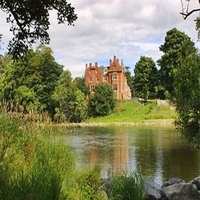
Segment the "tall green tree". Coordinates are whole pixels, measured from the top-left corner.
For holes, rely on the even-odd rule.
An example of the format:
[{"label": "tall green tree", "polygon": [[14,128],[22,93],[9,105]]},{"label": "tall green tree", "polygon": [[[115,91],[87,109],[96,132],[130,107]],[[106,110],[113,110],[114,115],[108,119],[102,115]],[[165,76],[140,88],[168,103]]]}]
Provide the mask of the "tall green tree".
[{"label": "tall green tree", "polygon": [[6,21],[11,24],[10,30],[14,36],[10,42],[8,48],[10,53],[16,58],[20,57],[22,55],[28,50],[30,46],[38,40],[43,44],[48,44],[50,40],[49,34],[48,32],[50,24],[49,15],[50,17],[50,11],[53,10],[57,12],[57,20],[59,24],[67,22],[69,25],[73,25],[75,20],[77,19],[77,14],[75,14],[75,8],[69,3],[65,0],[59,0],[54,1],[50,0],[24,0],[16,1],[4,0],[0,0],[0,9],[7,14]]},{"label": "tall green tree", "polygon": [[60,79],[59,79],[57,84],[52,95],[51,96],[52,100],[54,101],[56,105],[54,117],[53,116],[54,121],[61,122],[67,121],[66,120],[65,110],[66,106],[66,100],[67,96],[69,96],[73,95],[72,89],[71,86],[72,79],[71,74],[69,70],[66,70],[65,72],[64,70],[60,76]]},{"label": "tall green tree", "polygon": [[127,81],[127,83],[131,90],[131,93],[133,96],[134,92],[133,77],[131,74],[130,67],[126,66],[125,69],[125,74]]},{"label": "tall green tree", "polygon": [[[160,46],[160,50],[164,53],[158,61],[158,65],[160,66],[159,75],[159,83],[161,88],[163,88],[163,93],[164,98],[167,98],[172,100],[175,98],[174,95],[174,73],[178,67],[182,62],[182,57],[180,56],[183,48],[183,46],[187,44],[187,48],[191,51],[196,51],[194,44],[191,40],[188,35],[187,35],[183,32],[180,31],[175,28],[173,28],[166,33],[165,40],[164,44]],[[187,54],[187,50],[183,53]]]},{"label": "tall green tree", "polygon": [[78,123],[83,121],[86,120],[88,111],[88,103],[86,99],[85,95],[82,91],[77,88],[77,91],[76,89],[73,103],[73,115],[69,115],[71,123],[72,122],[77,122],[75,123],[79,122]]},{"label": "tall green tree", "polygon": [[34,111],[37,110],[40,105],[39,101],[35,92],[31,89],[24,85],[19,86],[14,92],[15,92],[14,98],[16,103],[16,105],[21,105],[27,110],[25,110],[26,112],[34,110]]},{"label": "tall green tree", "polygon": [[54,121],[61,122],[67,121],[70,122],[79,122],[83,121],[87,118],[88,104],[85,96],[83,92],[82,92],[74,85],[72,80],[71,73],[68,69],[62,73],[57,85],[55,88],[54,92],[52,95],[52,99],[56,102],[56,106],[57,105],[55,110]]},{"label": "tall green tree", "polygon": [[[39,76],[41,78],[40,79],[35,86],[31,86],[33,87],[37,86],[36,90],[38,91],[36,93],[38,97],[40,102],[44,105],[46,110],[48,111],[51,116],[53,116],[54,112],[54,105],[52,101],[51,100],[51,96],[59,79],[61,74],[63,71],[63,66],[57,63],[54,58],[52,50],[48,47],[43,45],[39,45],[35,52],[35,57],[32,57],[33,60],[29,60],[29,65],[32,65],[33,69],[37,69],[34,74],[35,76]],[[36,64],[31,63],[35,60]]]},{"label": "tall green tree", "polygon": [[[3,83],[5,78],[5,74],[4,74],[7,68],[12,62],[11,56],[8,54],[3,55],[5,56],[1,55],[0,58],[0,100],[1,102],[4,98],[4,94],[5,95],[3,91],[5,86],[6,88],[7,86],[7,88],[11,86],[13,84],[10,82],[9,81],[8,85],[6,85]],[[14,81],[13,79],[12,81]]]},{"label": "tall green tree", "polygon": [[141,56],[139,61],[136,63],[134,71],[134,84],[135,96],[138,96],[143,98],[146,100],[149,98],[155,98],[156,96],[156,91],[155,89],[157,85],[157,70],[156,65],[152,58],[151,57]]},{"label": "tall green tree", "polygon": [[95,87],[94,91],[95,93],[91,95],[91,97],[89,103],[89,115],[92,116],[103,116],[107,115],[111,112],[113,111],[116,101],[116,99],[114,91],[111,85],[107,83],[100,83]]},{"label": "tall green tree", "polygon": [[11,59],[12,60],[10,55],[8,54],[4,54],[6,55],[0,55],[0,75],[3,74],[6,68],[6,67],[9,63],[10,61],[11,63]]},{"label": "tall green tree", "polygon": [[85,94],[85,96],[89,95],[90,93],[89,87],[86,85],[85,80],[83,77],[76,77],[73,81],[74,86],[78,88],[81,92]]},{"label": "tall green tree", "polygon": [[178,119],[176,121],[177,126],[188,141],[200,148],[200,66],[200,56],[195,52],[190,50],[186,44],[184,45],[182,51],[184,52],[180,56],[182,57],[182,61],[180,65],[175,72],[175,80],[174,85],[175,89],[176,105],[177,111],[179,115]]},{"label": "tall green tree", "polygon": [[34,95],[34,99],[37,100],[37,111],[41,112],[44,111],[48,111],[52,115],[54,111],[54,106],[51,100],[51,95],[53,92],[63,70],[63,66],[59,65],[55,60],[52,54],[52,50],[50,48],[43,45],[39,45],[35,52],[31,51],[26,53],[25,57],[14,62],[10,62],[5,71],[1,77],[1,84],[2,86],[1,91],[1,95],[4,100],[12,102],[14,105],[23,103],[25,102],[22,97],[20,102],[19,94],[24,94],[23,90],[24,91],[30,91],[27,93]]}]

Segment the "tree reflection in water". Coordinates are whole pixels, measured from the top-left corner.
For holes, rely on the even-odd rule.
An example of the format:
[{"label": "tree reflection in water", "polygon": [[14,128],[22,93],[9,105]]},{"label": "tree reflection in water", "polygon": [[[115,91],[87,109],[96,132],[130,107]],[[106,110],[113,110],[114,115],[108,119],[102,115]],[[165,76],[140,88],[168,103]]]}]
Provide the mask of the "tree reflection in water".
[{"label": "tree reflection in water", "polygon": [[200,169],[200,152],[196,149],[188,144],[182,139],[180,134],[172,127],[150,127],[126,126],[120,127],[114,126],[116,127],[87,127],[76,129],[74,133],[63,137],[74,150],[75,155],[77,162],[77,166],[82,168],[85,167],[91,167],[95,165],[100,165],[102,169],[102,176],[107,177],[109,173],[116,173],[122,171],[136,171],[141,172],[144,177],[154,180],[159,183],[172,177],[178,177],[188,181],[199,175]]}]

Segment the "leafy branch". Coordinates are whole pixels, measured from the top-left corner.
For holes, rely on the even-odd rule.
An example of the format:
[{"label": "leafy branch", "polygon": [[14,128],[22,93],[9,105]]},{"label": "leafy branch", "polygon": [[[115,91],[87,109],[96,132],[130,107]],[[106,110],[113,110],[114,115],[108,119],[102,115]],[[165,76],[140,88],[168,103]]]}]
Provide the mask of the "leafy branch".
[{"label": "leafy branch", "polygon": [[48,32],[50,24],[49,17],[49,11],[54,10],[57,12],[57,20],[59,24],[63,23],[68,22],[68,25],[73,25],[77,18],[77,14],[75,12],[75,8],[71,6],[72,5],[65,0],[17,0],[19,1],[11,0],[2,0],[0,3],[0,9],[8,15],[6,19],[8,23],[11,23],[10,31],[15,35],[9,43],[8,48],[10,54],[15,58],[21,57],[28,49],[34,43],[38,40],[43,44],[49,44],[50,38]]}]

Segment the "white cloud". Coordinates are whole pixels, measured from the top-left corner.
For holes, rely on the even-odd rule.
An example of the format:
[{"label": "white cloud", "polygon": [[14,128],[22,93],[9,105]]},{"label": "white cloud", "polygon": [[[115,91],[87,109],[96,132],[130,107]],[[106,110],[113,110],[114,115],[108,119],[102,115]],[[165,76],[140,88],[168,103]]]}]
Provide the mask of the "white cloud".
[{"label": "white cloud", "polygon": [[[156,61],[160,57],[159,46],[163,44],[166,32],[172,28],[176,27],[178,30],[183,31],[195,42],[197,41],[197,33],[195,30],[194,20],[198,13],[195,13],[186,20],[184,20],[180,14],[181,8],[181,0],[167,0],[163,1],[159,0],[155,0],[151,1],[147,0],[109,0],[111,1],[103,0],[78,0],[70,1],[75,8],[78,15],[78,18],[74,26],[62,25],[58,25],[56,21],[56,13],[51,11],[51,25],[49,33],[50,33],[51,41],[50,46],[52,49],[57,62],[63,65],[72,72],[73,77],[84,75],[85,64],[91,62],[93,63],[98,62],[99,65],[108,65],[110,60],[115,55],[121,60],[123,59],[124,65],[131,67],[133,71],[135,63],[139,60],[140,56],[146,55],[152,57]],[[1,34],[2,32],[6,43],[11,37],[9,31],[9,25],[5,23],[5,13],[0,13]],[[199,6],[197,0],[190,5],[192,9]],[[186,4],[183,5],[186,9]]]}]

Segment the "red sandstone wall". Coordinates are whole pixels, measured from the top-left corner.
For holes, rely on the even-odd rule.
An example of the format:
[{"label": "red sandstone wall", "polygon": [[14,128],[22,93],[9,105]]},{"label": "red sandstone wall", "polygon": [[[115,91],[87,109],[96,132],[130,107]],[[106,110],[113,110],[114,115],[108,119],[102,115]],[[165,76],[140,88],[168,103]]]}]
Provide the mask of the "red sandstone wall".
[{"label": "red sandstone wall", "polygon": [[106,73],[103,73],[102,68],[98,67],[97,62],[93,67],[91,63],[88,65],[86,63],[85,74],[85,78],[86,86],[87,84],[90,88],[91,93],[92,92],[95,86],[100,83],[105,81],[112,85],[116,93],[116,98],[119,99],[127,99],[131,98],[130,88],[128,87],[126,78],[124,74],[124,67],[121,65],[120,64],[118,59],[117,59],[115,55],[113,60],[114,61],[110,60],[110,65],[107,70]]}]

